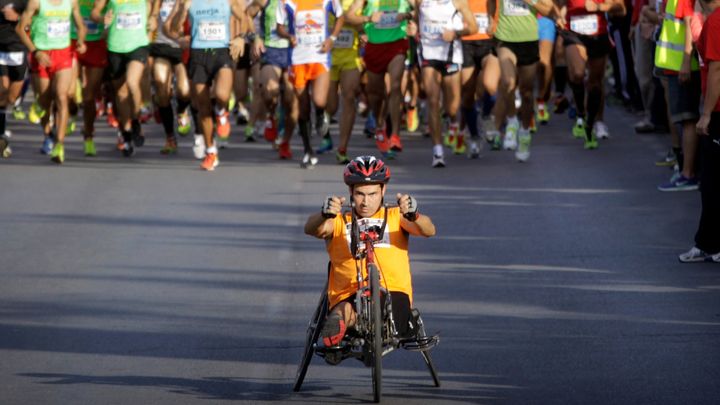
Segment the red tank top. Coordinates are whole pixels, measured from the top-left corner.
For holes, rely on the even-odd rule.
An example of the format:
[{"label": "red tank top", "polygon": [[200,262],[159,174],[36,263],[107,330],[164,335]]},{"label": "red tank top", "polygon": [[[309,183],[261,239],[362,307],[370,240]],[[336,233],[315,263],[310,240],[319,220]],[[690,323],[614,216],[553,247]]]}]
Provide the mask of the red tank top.
[{"label": "red tank top", "polygon": [[[595,36],[603,35],[607,34],[607,21],[605,17],[605,13],[599,12],[588,12],[585,7],[585,0],[568,0],[567,7],[567,13],[566,18],[567,22],[565,28],[582,35]],[[604,0],[592,0],[598,4],[602,4]]]}]

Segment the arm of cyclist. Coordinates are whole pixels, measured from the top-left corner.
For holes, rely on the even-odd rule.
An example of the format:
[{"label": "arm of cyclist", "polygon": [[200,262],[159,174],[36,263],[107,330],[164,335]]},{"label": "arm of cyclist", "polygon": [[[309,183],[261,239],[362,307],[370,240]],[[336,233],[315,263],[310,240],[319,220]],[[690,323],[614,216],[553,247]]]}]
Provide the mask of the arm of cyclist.
[{"label": "arm of cyclist", "polygon": [[342,212],[342,206],[346,200],[344,197],[332,196],[328,196],[323,203],[322,209],[319,213],[313,214],[307,220],[304,230],[306,234],[322,239],[330,238],[333,234],[334,228],[334,218]]},{"label": "arm of cyclist", "polygon": [[398,205],[403,216],[401,219],[400,226],[411,235],[418,236],[430,237],[435,235],[436,231],[435,227],[431,219],[426,215],[421,215],[418,210],[417,201],[412,197],[406,194],[402,194],[398,193],[397,196]]}]

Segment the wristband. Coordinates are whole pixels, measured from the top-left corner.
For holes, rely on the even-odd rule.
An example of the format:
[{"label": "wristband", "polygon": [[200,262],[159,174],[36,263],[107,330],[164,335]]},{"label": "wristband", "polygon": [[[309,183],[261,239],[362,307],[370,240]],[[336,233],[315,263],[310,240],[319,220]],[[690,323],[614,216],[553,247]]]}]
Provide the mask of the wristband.
[{"label": "wristband", "polygon": [[337,38],[335,35],[330,35],[328,38],[334,42],[336,42]]}]

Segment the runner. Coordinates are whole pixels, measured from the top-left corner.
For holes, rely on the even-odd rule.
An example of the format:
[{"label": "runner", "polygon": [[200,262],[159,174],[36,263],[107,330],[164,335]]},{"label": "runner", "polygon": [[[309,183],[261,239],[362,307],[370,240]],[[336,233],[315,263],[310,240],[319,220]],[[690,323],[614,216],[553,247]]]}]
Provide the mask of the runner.
[{"label": "runner", "polygon": [[[338,0],[325,0],[318,2],[311,0],[286,0],[284,4],[279,4],[276,16],[278,35],[289,40],[291,48],[291,66],[289,76],[299,103],[299,131],[303,142],[304,152],[301,167],[307,168],[315,166],[318,160],[310,144],[310,117],[311,101],[308,83],[312,82],[312,99],[316,112],[316,127],[324,126],[318,121],[325,119],[324,109],[326,105],[330,78],[329,74],[331,58],[330,52],[342,29],[344,20],[342,7]],[[336,18],[331,31],[329,17],[332,13]],[[318,131],[323,134],[324,127]]]},{"label": "runner", "polygon": [[6,128],[6,107],[15,105],[16,100],[18,100],[22,90],[27,69],[26,56],[27,49],[16,32],[16,25],[25,7],[25,1],[0,0],[0,157],[10,157],[11,151],[9,146],[10,132]]},{"label": "runner", "polygon": [[555,22],[550,18],[542,16],[538,16],[539,42],[539,62],[537,66],[537,80],[538,92],[536,100],[537,112],[536,114],[538,122],[543,125],[548,123],[550,118],[550,113],[546,105],[550,97],[550,88],[552,80],[553,70],[553,58],[557,33]]},{"label": "runner", "polygon": [[192,97],[198,112],[198,118],[202,130],[206,151],[205,159],[201,165],[202,170],[212,171],[219,165],[218,150],[213,137],[213,110],[211,98],[211,89],[214,93],[216,130],[219,138],[227,138],[230,133],[228,103],[233,89],[232,84],[233,79],[232,64],[243,54],[245,41],[243,34],[231,40],[230,35],[231,15],[239,19],[244,19],[245,6],[243,0],[206,0],[200,1],[184,0],[176,2],[165,28],[170,37],[177,38],[183,32],[182,27],[187,19],[190,23],[191,41],[190,48],[189,75],[192,86]]},{"label": "runner", "polygon": [[[69,113],[68,108],[68,94],[72,79],[72,68],[73,52],[70,35],[71,20],[75,22],[77,29],[77,41],[74,49],[82,55],[86,49],[84,42],[86,29],[79,11],[77,0],[29,0],[26,8],[22,14],[16,28],[16,33],[32,55],[30,66],[38,84],[37,101],[42,110],[49,111],[52,102],[56,111],[54,120],[57,138],[50,154],[52,162],[61,164],[65,161],[64,144]],[[49,123],[50,113],[43,116],[45,137],[49,139],[53,138]],[[30,37],[26,33],[26,29],[32,24]]]}]

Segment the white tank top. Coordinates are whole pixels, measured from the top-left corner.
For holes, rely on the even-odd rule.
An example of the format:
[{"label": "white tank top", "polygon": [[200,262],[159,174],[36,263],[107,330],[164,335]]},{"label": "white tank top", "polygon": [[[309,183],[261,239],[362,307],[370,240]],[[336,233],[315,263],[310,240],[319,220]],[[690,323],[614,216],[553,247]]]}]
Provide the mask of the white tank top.
[{"label": "white tank top", "polygon": [[155,38],[154,43],[161,44],[165,44],[175,48],[180,48],[178,42],[166,36],[163,31],[162,26],[169,16],[175,4],[175,0],[161,0],[160,12],[158,16],[158,25]]},{"label": "white tank top", "polygon": [[[452,30],[463,30],[463,24],[462,17],[455,7],[452,0],[422,0],[420,5],[419,26],[421,41],[421,56],[423,60],[435,60],[459,64],[463,64],[463,58],[461,42],[460,38],[455,39],[452,43],[445,42],[442,38],[443,31],[447,29]],[[450,59],[451,45],[452,47],[452,54]]]}]

